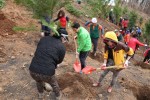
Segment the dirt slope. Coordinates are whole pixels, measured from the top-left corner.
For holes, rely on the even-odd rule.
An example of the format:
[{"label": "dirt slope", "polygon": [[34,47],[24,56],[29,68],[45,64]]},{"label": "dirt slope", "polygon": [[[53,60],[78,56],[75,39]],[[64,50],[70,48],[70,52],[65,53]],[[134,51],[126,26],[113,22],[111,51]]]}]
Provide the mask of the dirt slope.
[{"label": "dirt slope", "polygon": [[[37,43],[40,39],[38,31],[17,33],[12,30],[13,26],[17,25],[28,26],[32,21],[38,28],[37,20],[32,19],[31,14],[21,7],[16,5],[11,0],[6,2],[7,4],[0,14],[0,24],[1,28],[0,39],[0,95],[1,100],[37,100],[37,92],[34,80],[30,77],[28,69],[31,60],[34,52],[36,48]],[[93,82],[97,81],[101,72],[96,72],[89,75],[86,75],[75,73],[72,67],[72,65],[75,60],[74,48],[73,41],[71,40],[74,35],[71,29],[69,27],[68,29],[70,41],[66,46],[67,48],[67,53],[64,61],[61,66],[57,69],[57,73],[56,73],[60,87],[64,95],[62,100],[150,100],[150,69],[142,69],[141,67],[130,64],[130,68],[124,70],[120,73],[118,81],[116,86],[112,93],[108,94],[106,90],[108,88],[112,73],[109,74],[102,83],[102,86],[97,88],[91,86]],[[99,67],[103,61],[101,52],[103,47],[99,44],[99,55],[96,57],[89,56],[87,60],[87,64],[95,67]],[[107,26],[114,26],[109,23],[102,20],[101,19],[101,23]],[[46,93],[45,100],[49,100],[49,93]],[[136,55],[135,59],[142,59],[140,55]],[[70,15],[72,20],[76,18]],[[84,23],[82,20],[78,20],[79,22]],[[68,14],[70,13],[65,12]]]}]

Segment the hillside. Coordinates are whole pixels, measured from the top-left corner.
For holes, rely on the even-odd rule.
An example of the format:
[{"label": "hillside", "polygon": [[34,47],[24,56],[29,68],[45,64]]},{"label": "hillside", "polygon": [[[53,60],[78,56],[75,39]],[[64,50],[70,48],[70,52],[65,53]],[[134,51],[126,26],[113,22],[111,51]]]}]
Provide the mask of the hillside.
[{"label": "hillside", "polygon": [[[40,39],[40,25],[38,24],[38,20],[32,18],[32,13],[26,10],[24,7],[16,5],[12,0],[8,0],[5,7],[0,11],[0,77],[0,96],[1,100],[37,100],[37,92],[35,82],[30,76],[28,68],[35,51],[37,44]],[[150,66],[140,63],[143,59],[142,55],[144,49],[140,47],[140,49],[135,56],[135,60],[132,60],[128,69],[121,71],[117,84],[114,89],[112,93],[107,93],[107,89],[110,81],[111,81],[111,77],[112,73],[107,76],[103,82],[101,87],[96,88],[92,87],[92,83],[97,81],[101,72],[95,72],[89,75],[80,74],[73,71],[73,64],[75,60],[75,50],[73,41],[74,31],[69,27],[67,28],[69,35],[69,39],[70,39],[69,43],[66,43],[67,52],[64,61],[56,71],[56,76],[61,89],[64,95],[62,100],[150,100]],[[98,68],[102,64],[103,60],[102,51],[103,53],[103,44],[101,40],[99,40],[98,55],[94,58],[91,53],[87,60],[87,64]],[[86,20],[90,20],[89,18],[85,17],[78,18],[71,14],[64,8],[62,8],[72,21],[77,20],[82,26]],[[108,27],[110,31],[119,27],[103,19],[99,19],[99,23],[106,27]],[[27,30],[18,32],[13,29],[15,27],[34,27],[29,31]],[[45,100],[50,100],[49,93],[46,91]],[[84,9],[84,4],[80,5],[80,9]],[[72,4],[76,7],[79,6],[75,3]],[[149,66],[145,67],[142,66]]]}]

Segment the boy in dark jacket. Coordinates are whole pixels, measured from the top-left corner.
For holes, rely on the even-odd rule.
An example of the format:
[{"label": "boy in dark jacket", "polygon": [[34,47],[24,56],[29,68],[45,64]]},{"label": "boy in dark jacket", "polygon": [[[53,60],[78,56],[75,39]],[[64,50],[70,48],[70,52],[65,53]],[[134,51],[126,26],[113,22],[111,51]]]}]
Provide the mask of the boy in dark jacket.
[{"label": "boy in dark jacket", "polygon": [[59,99],[60,95],[61,96],[58,83],[57,82],[55,75],[55,69],[57,68],[57,64],[59,64],[63,61],[65,54],[66,50],[65,47],[62,42],[61,39],[62,38],[60,34],[60,36],[56,36],[56,35],[54,36],[48,36],[41,38],[41,39],[38,44],[33,58],[29,68],[31,77],[36,81],[37,88],[39,93],[39,98],[42,99],[43,97],[44,88],[43,83],[49,83],[52,87],[56,97],[56,99],[60,100]]}]

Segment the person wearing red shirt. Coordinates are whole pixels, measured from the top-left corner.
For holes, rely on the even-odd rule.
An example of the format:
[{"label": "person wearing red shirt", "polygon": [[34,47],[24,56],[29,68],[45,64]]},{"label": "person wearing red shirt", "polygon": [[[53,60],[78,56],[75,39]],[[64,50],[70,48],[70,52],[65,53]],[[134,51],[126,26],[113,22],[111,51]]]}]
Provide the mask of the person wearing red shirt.
[{"label": "person wearing red shirt", "polygon": [[[137,34],[133,34],[129,41],[127,45],[129,46],[130,48],[132,48],[134,52],[135,55],[135,52],[137,48],[136,48],[137,45],[139,45],[139,46],[147,46],[147,44],[144,44],[140,42],[139,40],[138,41],[136,37],[137,37]],[[134,55],[133,56],[134,56]]]},{"label": "person wearing red shirt", "polygon": [[66,29],[67,23],[68,21],[69,23],[69,18],[67,17],[65,17],[65,12],[62,10],[61,9],[58,13],[57,17],[54,21],[54,22],[59,21],[58,24],[58,31],[61,31],[59,30],[64,31],[63,34],[64,32],[67,37],[66,38],[68,42],[70,40],[68,38],[68,33]]},{"label": "person wearing red shirt", "polygon": [[125,31],[126,31],[127,27],[128,27],[128,23],[129,23],[128,19],[124,18],[124,20],[122,22],[122,26]]},{"label": "person wearing red shirt", "polygon": [[130,39],[130,33],[128,29],[126,33],[125,32],[124,40],[125,44],[129,44],[128,43]]},{"label": "person wearing red shirt", "polygon": [[147,63],[145,62],[149,63],[150,61],[150,48],[148,48],[144,53],[144,57],[145,57],[143,61],[143,62]]}]

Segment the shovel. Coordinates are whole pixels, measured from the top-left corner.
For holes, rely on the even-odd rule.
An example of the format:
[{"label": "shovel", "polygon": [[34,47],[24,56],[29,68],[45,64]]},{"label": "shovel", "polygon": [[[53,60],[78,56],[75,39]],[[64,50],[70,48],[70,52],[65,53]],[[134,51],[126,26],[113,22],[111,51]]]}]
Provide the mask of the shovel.
[{"label": "shovel", "polygon": [[85,74],[89,74],[93,72],[94,71],[101,70],[105,70],[109,69],[118,68],[117,66],[112,66],[100,68],[96,68],[89,66],[88,66],[84,68],[83,67],[82,72]]},{"label": "shovel", "polygon": [[[76,71],[74,72],[80,72],[81,70],[81,65],[79,61],[78,60],[78,56],[76,54],[76,59],[73,65],[74,70]],[[75,46],[75,47],[77,53],[77,46],[75,38],[74,40]]]}]

